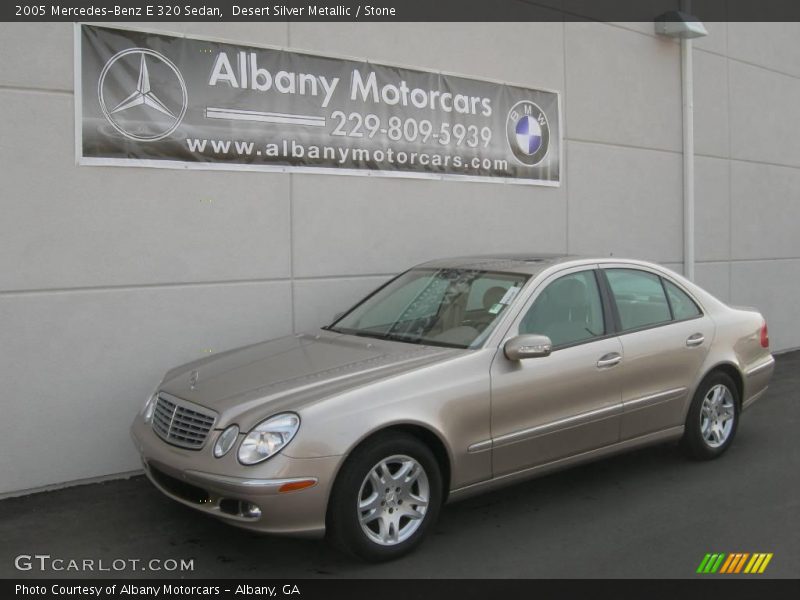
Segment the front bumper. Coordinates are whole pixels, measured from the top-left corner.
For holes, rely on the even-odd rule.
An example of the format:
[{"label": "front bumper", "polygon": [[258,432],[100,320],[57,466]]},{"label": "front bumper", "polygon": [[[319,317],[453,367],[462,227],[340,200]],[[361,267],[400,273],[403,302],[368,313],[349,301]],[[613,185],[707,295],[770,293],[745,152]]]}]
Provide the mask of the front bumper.
[{"label": "front bumper", "polygon": [[[236,447],[220,459],[214,458],[210,450],[221,431],[212,431],[202,450],[186,450],[168,444],[155,434],[150,426],[138,415],[131,428],[131,435],[142,460],[146,475],[157,489],[174,500],[239,527],[266,533],[318,537],[324,534],[328,496],[341,458],[337,456],[300,459],[279,454],[258,465],[246,466],[239,464],[236,458]],[[291,481],[314,479],[314,485],[297,491],[279,492],[281,486]]]}]

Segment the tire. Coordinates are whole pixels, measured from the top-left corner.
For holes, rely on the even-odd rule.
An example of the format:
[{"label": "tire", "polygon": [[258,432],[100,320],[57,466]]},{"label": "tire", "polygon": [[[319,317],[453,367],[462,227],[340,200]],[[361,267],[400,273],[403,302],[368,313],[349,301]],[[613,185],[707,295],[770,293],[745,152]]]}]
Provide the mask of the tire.
[{"label": "tire", "polygon": [[735,436],[740,416],[740,399],[736,385],[730,376],[722,372],[712,372],[700,384],[695,394],[687,416],[683,437],[681,441],[684,451],[692,458],[698,460],[712,460],[722,455],[731,444]]},{"label": "tire", "polygon": [[341,469],[334,484],[328,508],[326,529],[328,540],[341,550],[371,562],[377,562],[395,559],[409,552],[420,544],[437,519],[442,501],[442,484],[440,468],[431,450],[420,440],[410,435],[399,433],[390,433],[367,441],[353,452]]}]

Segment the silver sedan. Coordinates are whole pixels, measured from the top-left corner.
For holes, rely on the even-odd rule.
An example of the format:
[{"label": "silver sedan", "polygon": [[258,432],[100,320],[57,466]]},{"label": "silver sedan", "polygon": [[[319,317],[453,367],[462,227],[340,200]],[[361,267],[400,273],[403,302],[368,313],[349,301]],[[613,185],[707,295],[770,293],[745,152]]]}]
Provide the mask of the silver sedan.
[{"label": "silver sedan", "polygon": [[474,257],[431,261],[398,275],[322,329],[225,352],[168,371],[136,419],[131,430],[149,479],[168,497],[237,526],[268,533],[327,536],[338,546],[369,560],[389,560],[413,549],[428,534],[445,502],[644,445],[677,440],[694,459],[716,459],[732,444],[741,414],[764,394],[773,371],[766,322],[756,309],[729,307],[690,281],[661,266],[637,260],[540,256]]}]

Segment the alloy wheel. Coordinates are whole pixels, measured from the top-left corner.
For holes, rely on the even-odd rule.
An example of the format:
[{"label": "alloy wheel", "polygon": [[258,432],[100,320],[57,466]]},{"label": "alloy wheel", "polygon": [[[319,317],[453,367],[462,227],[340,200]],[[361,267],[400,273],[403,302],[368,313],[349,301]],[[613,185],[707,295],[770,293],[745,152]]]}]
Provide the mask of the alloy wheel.
[{"label": "alloy wheel", "polygon": [[430,484],[424,468],[418,461],[408,455],[393,455],[382,460],[372,467],[363,481],[358,496],[358,516],[362,531],[371,541],[384,546],[392,546],[404,542],[418,530],[425,517],[430,500]]},{"label": "alloy wheel", "polygon": [[718,384],[709,389],[703,400],[700,415],[700,430],[705,443],[711,448],[717,448],[723,445],[728,439],[733,429],[735,414],[734,398],[731,392],[725,385]]}]

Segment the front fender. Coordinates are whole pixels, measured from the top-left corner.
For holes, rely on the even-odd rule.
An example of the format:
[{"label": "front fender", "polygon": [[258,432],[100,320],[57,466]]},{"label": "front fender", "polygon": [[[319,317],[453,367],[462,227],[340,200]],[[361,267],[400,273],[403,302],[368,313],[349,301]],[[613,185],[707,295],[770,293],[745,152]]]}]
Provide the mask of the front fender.
[{"label": "front fender", "polygon": [[347,456],[364,440],[387,428],[401,425],[422,427],[438,437],[447,451],[451,467],[451,485],[458,487],[491,477],[491,452],[468,453],[467,447],[490,437],[490,390],[489,367],[495,349],[482,349],[460,355],[450,360],[388,378],[305,407],[299,411],[302,422],[300,431],[284,452],[291,457],[304,458],[338,455]]}]

